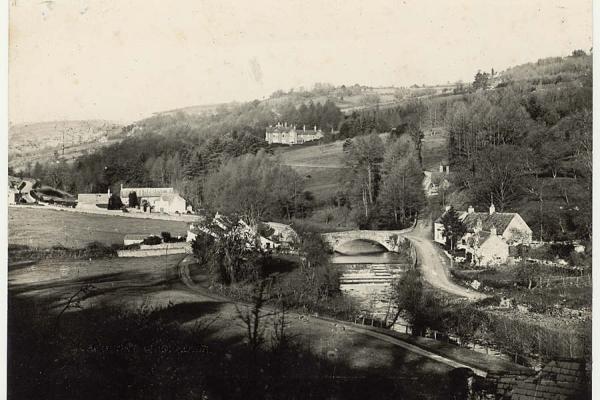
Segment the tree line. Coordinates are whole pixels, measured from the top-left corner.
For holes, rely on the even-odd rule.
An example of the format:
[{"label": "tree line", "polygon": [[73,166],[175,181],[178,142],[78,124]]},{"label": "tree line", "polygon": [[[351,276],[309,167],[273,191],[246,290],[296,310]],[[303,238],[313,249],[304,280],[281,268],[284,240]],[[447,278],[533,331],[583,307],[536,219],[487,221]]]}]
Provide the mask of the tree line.
[{"label": "tree line", "polygon": [[344,189],[355,223],[362,229],[392,228],[397,229],[410,225],[424,205],[425,201],[422,185],[423,176],[416,147],[412,139],[407,135],[398,136],[394,135],[389,136],[385,143],[378,134],[365,135],[344,142],[344,157],[346,168],[344,178]]}]

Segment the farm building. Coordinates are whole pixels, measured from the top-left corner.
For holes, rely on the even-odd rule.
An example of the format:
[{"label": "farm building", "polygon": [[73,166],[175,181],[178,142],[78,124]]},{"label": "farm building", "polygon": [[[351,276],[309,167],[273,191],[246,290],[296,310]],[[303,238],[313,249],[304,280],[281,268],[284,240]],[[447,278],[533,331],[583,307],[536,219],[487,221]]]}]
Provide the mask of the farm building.
[{"label": "farm building", "polygon": [[12,188],[9,188],[8,191],[8,204],[15,204],[17,203],[18,191]]},{"label": "farm building", "polygon": [[139,234],[126,234],[124,238],[124,244],[125,246],[142,243],[149,235]]},{"label": "farm building", "polygon": [[95,208],[99,206],[106,208],[108,205],[111,194],[110,190],[106,193],[90,193],[78,194],[77,203],[77,208]]},{"label": "farm building", "polygon": [[[472,262],[482,265],[505,263],[509,255],[509,246],[519,244],[530,244],[532,239],[532,231],[518,213],[504,213],[496,212],[493,203],[487,212],[475,212],[474,207],[469,207],[467,211],[458,211],[458,217],[467,228],[467,232],[457,244],[456,249],[464,249],[466,253],[471,255]],[[445,245],[444,227],[441,221],[443,214],[434,223],[434,241]]]},{"label": "farm building", "polygon": [[266,222],[265,224],[269,226],[275,232],[268,238],[276,243],[276,247],[292,248],[297,240],[298,238],[297,233],[288,225],[280,223],[272,222]]},{"label": "farm building", "polygon": [[186,207],[186,200],[176,193],[173,188],[125,188],[121,185],[120,197],[125,205],[129,207],[129,197],[130,193],[135,193],[138,199],[139,204],[143,206],[146,205],[153,211],[171,214],[179,213],[184,214],[189,210],[191,211],[191,207]]},{"label": "farm building", "polygon": [[154,203],[155,211],[167,213],[186,213],[186,201],[179,194],[173,193],[165,193],[160,196]]},{"label": "farm building", "polygon": [[323,137],[322,131],[317,129],[316,124],[313,129],[306,129],[305,124],[301,130],[297,130],[295,125],[290,125],[278,123],[274,126],[270,126],[266,129],[265,140],[270,144],[274,143],[294,145],[295,144],[300,144],[319,139]]},{"label": "farm building", "polygon": [[[290,226],[284,224],[268,222],[264,223],[273,229],[273,233],[268,237],[264,237],[258,234],[257,228],[250,226],[240,219],[237,228],[247,241],[247,246],[253,247],[257,237],[261,248],[267,250],[271,249],[284,248],[288,249],[291,248],[296,239],[296,234]],[[186,241],[190,242],[194,240],[199,233],[203,232],[217,238],[221,235],[228,235],[235,225],[230,219],[223,215],[217,213],[209,225],[203,224],[191,224],[188,230]]]},{"label": "farm building", "polygon": [[449,166],[445,166],[439,165],[439,171],[430,172],[432,171],[424,171],[423,188],[425,192],[426,196],[431,197],[439,194],[439,190],[441,189],[445,190],[449,188],[450,184],[448,179],[449,173]]}]

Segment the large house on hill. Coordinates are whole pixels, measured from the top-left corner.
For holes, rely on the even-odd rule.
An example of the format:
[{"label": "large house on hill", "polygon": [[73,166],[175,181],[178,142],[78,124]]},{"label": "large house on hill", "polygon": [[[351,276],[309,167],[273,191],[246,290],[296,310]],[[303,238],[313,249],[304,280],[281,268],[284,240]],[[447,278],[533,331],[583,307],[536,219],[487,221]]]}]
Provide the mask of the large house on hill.
[{"label": "large house on hill", "polygon": [[313,129],[306,129],[305,124],[302,129],[296,129],[296,125],[292,125],[277,123],[276,125],[267,127],[265,135],[265,140],[270,144],[276,143],[277,144],[286,144],[290,145],[299,144],[319,139],[323,137],[322,131],[317,129],[316,124]]},{"label": "large house on hill", "polygon": [[[487,212],[476,212],[471,205],[467,211],[457,211],[458,217],[466,227],[467,231],[455,248],[464,249],[467,255],[471,258],[471,262],[480,265],[489,265],[505,263],[509,255],[509,245],[530,244],[532,240],[532,231],[527,224],[518,213],[510,213],[496,212],[493,203]],[[444,213],[434,223],[434,241],[446,245],[446,239],[444,235],[444,227],[441,221]]]}]

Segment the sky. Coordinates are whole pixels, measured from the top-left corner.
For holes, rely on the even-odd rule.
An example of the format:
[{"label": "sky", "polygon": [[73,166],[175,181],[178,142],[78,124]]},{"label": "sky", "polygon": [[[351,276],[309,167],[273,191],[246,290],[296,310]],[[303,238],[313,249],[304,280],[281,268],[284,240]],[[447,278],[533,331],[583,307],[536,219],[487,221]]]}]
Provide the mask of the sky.
[{"label": "sky", "polygon": [[445,83],[460,80],[471,81],[477,70],[496,70],[550,56],[566,56],[574,49],[589,50],[592,45],[592,0],[481,0],[353,1],[213,0],[41,1],[10,0],[9,29],[9,120],[10,124],[57,120],[102,119],[129,123],[156,112],[194,105],[260,99],[279,89],[310,87],[317,82],[378,86]]}]

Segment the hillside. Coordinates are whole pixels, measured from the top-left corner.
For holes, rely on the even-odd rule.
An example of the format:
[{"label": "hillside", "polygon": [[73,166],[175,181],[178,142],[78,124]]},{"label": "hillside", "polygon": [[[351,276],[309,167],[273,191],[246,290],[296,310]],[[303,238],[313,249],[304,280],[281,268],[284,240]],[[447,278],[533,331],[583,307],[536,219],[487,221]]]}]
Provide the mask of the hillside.
[{"label": "hillside", "polygon": [[[420,87],[416,86],[408,88],[391,86],[387,87],[372,87],[357,85],[347,87],[343,85],[339,87],[323,84],[316,84],[312,90],[291,90],[287,92],[279,91],[274,93],[268,98],[259,101],[260,104],[276,109],[287,103],[291,103],[297,106],[303,104],[307,105],[311,102],[324,104],[328,100],[333,102],[344,114],[376,107],[390,107],[409,100],[443,94],[451,93],[456,85],[452,84],[425,86]],[[172,115],[180,112],[192,115],[214,115],[221,109],[229,107],[237,103],[226,103],[192,106],[158,112],[154,115]]]},{"label": "hillside", "polygon": [[[264,149],[274,152],[305,179],[307,190],[313,193],[319,208],[340,191],[354,189],[343,182],[342,147],[344,140],[376,133],[388,132],[415,137],[422,131],[421,156],[423,170],[436,171],[441,163],[450,166],[452,187],[441,202],[452,201],[457,208],[472,204],[478,209],[485,209],[493,199],[499,211],[518,211],[535,232],[542,232],[543,238],[587,237],[591,234],[589,190],[591,183],[591,115],[592,93],[591,76],[592,56],[579,54],[567,57],[546,59],[508,69],[496,76],[478,73],[479,81],[455,91],[451,86],[398,88],[372,88],[356,85],[350,87],[321,84],[310,90],[277,92],[266,100],[191,108],[204,114],[190,114],[174,110],[145,119],[123,129],[132,139],[95,153],[93,157],[81,157],[77,166],[55,164],[34,177],[68,192],[102,191],[121,182],[133,185],[174,185],[198,207],[202,202],[202,188],[206,179],[217,172],[225,160]],[[324,132],[323,144],[286,147],[269,146],[264,139],[265,128],[278,120],[308,126],[318,125]],[[58,130],[62,144],[62,131],[54,128],[54,148],[46,149],[46,159],[55,159]],[[85,152],[72,140],[71,147],[66,146],[65,157]],[[499,168],[509,173],[509,188],[500,179]],[[88,128],[106,141],[116,136]],[[21,147],[34,148],[35,143],[21,142]]]},{"label": "hillside", "polygon": [[64,144],[64,158],[68,160],[73,159],[87,152],[91,153],[102,147],[120,140],[121,125],[109,121],[99,120],[85,120],[81,121],[55,121],[13,125],[9,128],[8,147],[9,166],[20,170],[28,162],[33,165],[37,162],[43,163],[56,160],[56,155],[63,156],[63,142]]},{"label": "hillside", "polygon": [[275,150],[275,154],[278,155],[283,164],[290,166],[306,179],[306,189],[314,194],[317,200],[325,200],[333,195],[338,191],[342,189],[341,180],[341,175],[344,169],[342,145],[344,141],[340,140],[331,143],[307,146],[299,148],[279,148]]},{"label": "hillside", "polygon": [[[345,140],[339,140],[330,143],[297,147],[280,147],[275,149],[274,154],[281,160],[282,164],[290,166],[302,176],[306,179],[306,190],[310,191],[315,197],[317,201],[321,201],[328,200],[338,192],[344,190],[343,183],[344,160],[343,145]],[[380,134],[381,139],[385,141],[389,135],[388,133]]]}]

